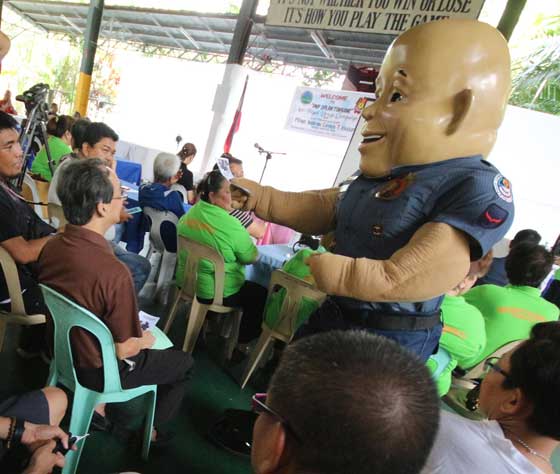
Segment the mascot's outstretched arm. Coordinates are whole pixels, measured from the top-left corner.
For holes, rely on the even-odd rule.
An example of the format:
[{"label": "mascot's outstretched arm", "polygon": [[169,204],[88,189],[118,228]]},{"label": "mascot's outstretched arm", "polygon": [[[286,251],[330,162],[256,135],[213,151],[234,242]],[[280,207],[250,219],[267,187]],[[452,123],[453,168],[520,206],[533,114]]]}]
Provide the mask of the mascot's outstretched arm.
[{"label": "mascot's outstretched arm", "polygon": [[[329,232],[335,228],[335,222],[336,202],[339,190],[335,188],[316,191],[296,192],[283,192],[267,186],[262,186],[255,182],[241,178],[232,180],[232,198],[234,207],[249,211],[253,211],[259,218],[288,227],[305,234],[321,235]],[[240,188],[248,190],[250,195],[243,193]]]},{"label": "mascot's outstretched arm", "polygon": [[407,245],[396,252],[387,260],[376,260],[364,258],[353,258],[327,253],[313,256],[307,259],[318,288],[328,294],[349,297],[365,301],[389,302],[400,301],[424,301],[443,294],[455,286],[463,279],[468,272],[470,264],[470,254],[468,238],[460,231],[444,223],[427,223],[417,231]]}]

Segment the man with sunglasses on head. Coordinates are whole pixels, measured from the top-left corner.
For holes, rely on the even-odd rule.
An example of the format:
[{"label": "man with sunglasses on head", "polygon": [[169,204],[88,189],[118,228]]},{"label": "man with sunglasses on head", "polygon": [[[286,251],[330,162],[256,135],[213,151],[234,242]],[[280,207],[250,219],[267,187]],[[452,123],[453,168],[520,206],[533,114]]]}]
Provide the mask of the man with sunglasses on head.
[{"label": "man with sunglasses on head", "polygon": [[270,383],[268,394],[258,394],[253,397],[253,408],[260,414],[254,426],[251,458],[255,474],[354,474],[373,473],[377,474],[418,473],[424,465],[436,435],[439,411],[436,390],[428,372],[419,359],[389,339],[362,331],[332,331],[304,338],[288,346]]},{"label": "man with sunglasses on head", "polygon": [[465,419],[453,413],[442,411],[438,436],[423,474],[464,474],[481,473],[504,474],[551,474],[555,472],[551,462],[551,455],[560,443],[560,412],[557,405],[560,395],[560,322],[547,322],[534,325],[529,339],[500,359],[492,358],[486,361],[487,373],[480,387],[479,408],[488,417],[488,421],[476,421]]}]

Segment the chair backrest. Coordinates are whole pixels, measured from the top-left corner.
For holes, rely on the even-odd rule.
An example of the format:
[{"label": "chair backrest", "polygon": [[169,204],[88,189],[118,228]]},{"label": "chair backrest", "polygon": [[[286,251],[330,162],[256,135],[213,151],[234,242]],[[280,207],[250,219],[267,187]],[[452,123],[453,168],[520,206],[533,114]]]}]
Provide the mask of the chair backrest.
[{"label": "chair backrest", "polygon": [[63,227],[68,223],[64,215],[63,209],[60,205],[50,202],[48,204],[48,210],[49,216],[51,223],[57,228],[61,228]]},{"label": "chair backrest", "polygon": [[7,250],[0,246],[0,266],[5,278],[9,296],[11,301],[11,313],[26,315],[25,307],[23,301],[22,292],[17,267],[15,262]]},{"label": "chair backrest", "polygon": [[225,274],[225,266],[223,257],[213,248],[182,236],[178,236],[178,250],[179,254],[186,254],[183,283],[181,290],[183,294],[190,298],[194,298],[196,295],[198,268],[200,260],[203,259],[212,263],[214,267],[214,297],[213,304],[218,305],[223,305],[223,298]]},{"label": "chair backrest", "polygon": [[277,269],[272,272],[271,278],[268,290],[268,299],[280,287],[284,288],[286,291],[277,320],[277,324],[271,329],[276,333],[284,338],[288,341],[292,338],[296,330],[297,316],[301,303],[304,298],[314,301],[319,305],[325,300],[326,294],[322,292],[309,283],[285,272],[283,270]]},{"label": "chair backrest", "polygon": [[[502,346],[493,353],[486,358],[493,357],[501,357],[508,352],[516,348],[524,340],[515,340],[517,341],[512,341]],[[468,379],[473,379],[482,378],[484,375],[484,365],[485,359],[475,366],[468,371],[463,378]]]},{"label": "chair backrest", "polygon": [[74,366],[70,338],[70,330],[76,327],[89,331],[99,342],[101,351],[104,374],[104,392],[117,392],[122,390],[117,361],[115,345],[111,332],[99,318],[87,310],[45,285],[40,285],[46,303],[50,311],[54,324],[54,357],[53,361],[59,379],[73,388],[78,382]]},{"label": "chair backrest", "polygon": [[170,222],[177,228],[178,219],[176,215],[169,211],[163,211],[148,207],[143,208],[144,215],[148,217],[150,221],[150,241],[155,250],[163,254],[166,250],[164,242],[161,233],[161,227],[164,222]]},{"label": "chair backrest", "polygon": [[182,195],[183,199],[184,202],[188,202],[188,193],[185,187],[179,183],[175,183],[171,185],[170,190],[173,191],[178,191]]},{"label": "chair backrest", "polygon": [[[47,203],[48,183],[38,181],[34,180],[31,176],[25,173],[22,188],[22,196],[28,201],[37,203],[42,202]],[[48,219],[48,212],[45,206],[41,206],[40,204],[33,204],[33,208],[35,212],[40,218],[44,220]],[[45,186],[46,188],[46,195],[45,192]]]}]

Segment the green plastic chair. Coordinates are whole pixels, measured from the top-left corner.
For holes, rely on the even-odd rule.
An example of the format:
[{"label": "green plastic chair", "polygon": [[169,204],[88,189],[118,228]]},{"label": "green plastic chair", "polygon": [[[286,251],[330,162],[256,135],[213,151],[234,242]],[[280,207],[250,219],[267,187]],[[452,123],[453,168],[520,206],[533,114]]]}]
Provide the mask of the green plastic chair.
[{"label": "green plastic chair", "polygon": [[[75,435],[82,435],[88,432],[94,409],[97,404],[106,403],[125,402],[146,394],[146,409],[147,415],[145,420],[142,458],[147,459],[150,446],[157,391],[157,385],[147,385],[131,389],[123,389],[121,385],[114,342],[111,332],[103,322],[90,312],[48,287],[41,284],[41,289],[54,322],[54,355],[50,367],[48,386],[54,386],[60,383],[74,392],[74,398],[69,431]],[[88,331],[98,339],[101,348],[104,376],[104,392],[98,392],[85,388],[79,383],[74,367],[70,339],[70,330],[76,326]],[[63,474],[75,474],[80,456],[86,440],[77,444],[77,451],[67,452]]]}]

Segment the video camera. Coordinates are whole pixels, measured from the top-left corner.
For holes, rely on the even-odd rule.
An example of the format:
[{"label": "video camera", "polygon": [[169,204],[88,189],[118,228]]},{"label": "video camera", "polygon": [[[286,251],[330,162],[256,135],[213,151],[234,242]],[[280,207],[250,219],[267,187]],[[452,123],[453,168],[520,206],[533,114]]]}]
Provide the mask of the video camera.
[{"label": "video camera", "polygon": [[47,102],[47,96],[50,89],[49,85],[44,83],[38,83],[26,91],[21,94],[16,96],[16,100],[25,103],[26,111],[28,118],[36,107],[36,115],[42,119],[46,119],[49,108]]}]

